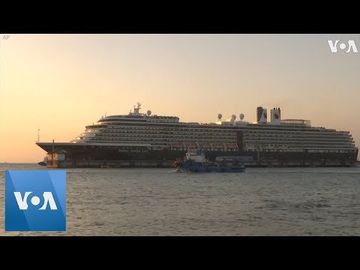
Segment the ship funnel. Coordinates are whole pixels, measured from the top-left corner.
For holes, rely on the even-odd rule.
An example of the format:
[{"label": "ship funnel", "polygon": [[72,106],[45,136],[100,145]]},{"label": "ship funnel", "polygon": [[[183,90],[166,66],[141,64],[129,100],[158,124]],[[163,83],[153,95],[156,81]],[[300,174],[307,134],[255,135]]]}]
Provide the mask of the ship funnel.
[{"label": "ship funnel", "polygon": [[257,107],[257,123],[261,123],[263,124],[267,123],[267,109],[262,107]]},{"label": "ship funnel", "polygon": [[229,121],[234,122],[236,119],[236,115],[234,113],[231,117],[231,120]]},{"label": "ship funnel", "polygon": [[280,108],[275,108],[271,109],[271,124],[278,125],[280,125],[281,121],[281,112]]},{"label": "ship funnel", "polygon": [[239,116],[241,121],[244,119],[244,114],[242,112]]},{"label": "ship funnel", "polygon": [[222,114],[220,113],[218,113],[218,120],[220,121],[222,118]]}]

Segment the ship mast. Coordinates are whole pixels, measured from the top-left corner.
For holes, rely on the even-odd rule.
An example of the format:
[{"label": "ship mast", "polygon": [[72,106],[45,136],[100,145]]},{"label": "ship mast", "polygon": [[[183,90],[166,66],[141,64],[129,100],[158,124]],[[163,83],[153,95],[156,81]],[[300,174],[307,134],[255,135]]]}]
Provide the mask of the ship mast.
[{"label": "ship mast", "polygon": [[140,113],[139,112],[141,108],[141,103],[137,102],[137,106],[134,106],[134,113],[132,114],[136,115],[139,115]]}]

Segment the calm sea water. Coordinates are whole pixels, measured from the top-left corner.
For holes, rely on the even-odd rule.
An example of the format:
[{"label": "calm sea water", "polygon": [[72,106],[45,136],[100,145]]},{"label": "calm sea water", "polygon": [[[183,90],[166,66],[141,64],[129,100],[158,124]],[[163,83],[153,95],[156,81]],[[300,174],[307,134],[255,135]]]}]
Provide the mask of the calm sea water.
[{"label": "calm sea water", "polygon": [[0,164],[0,235],[153,235],[281,235],[360,235],[360,168],[249,168],[246,173],[223,173],[195,174],[177,173],[170,169],[67,169],[67,232],[45,233],[5,233],[4,228],[4,169],[43,169],[37,165],[27,164]]}]

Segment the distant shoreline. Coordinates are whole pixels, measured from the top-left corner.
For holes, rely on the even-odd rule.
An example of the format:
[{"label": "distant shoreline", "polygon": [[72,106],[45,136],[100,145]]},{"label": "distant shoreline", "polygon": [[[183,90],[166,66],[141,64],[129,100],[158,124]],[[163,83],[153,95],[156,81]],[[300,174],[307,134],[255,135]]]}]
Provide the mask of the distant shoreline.
[{"label": "distant shoreline", "polygon": [[9,165],[7,164],[19,165],[28,164],[33,165],[37,165],[37,163],[35,162],[0,162],[0,165]]}]

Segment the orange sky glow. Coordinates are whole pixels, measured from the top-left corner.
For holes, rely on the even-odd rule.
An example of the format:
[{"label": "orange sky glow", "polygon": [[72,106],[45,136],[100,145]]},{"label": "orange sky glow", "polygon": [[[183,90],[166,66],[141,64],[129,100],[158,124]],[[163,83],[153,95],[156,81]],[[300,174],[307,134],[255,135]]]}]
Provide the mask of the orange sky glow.
[{"label": "orange sky glow", "polygon": [[0,39],[0,162],[40,162],[46,153],[35,144],[40,128],[40,141],[70,141],[84,131],[86,125],[96,122],[102,115],[125,114],[139,101],[143,104],[143,112],[149,109],[155,114],[179,116],[181,121],[215,122],[218,113],[222,113],[226,118],[234,114],[244,113],[247,121],[254,122],[256,106],[281,107],[283,118],[298,118],[311,120],[313,126],[322,126],[351,132],[358,147],[360,143],[360,124],[358,117],[360,94],[360,54],[331,54],[327,39],[355,40],[360,47],[360,35],[120,35],[10,35],[8,39]]}]

